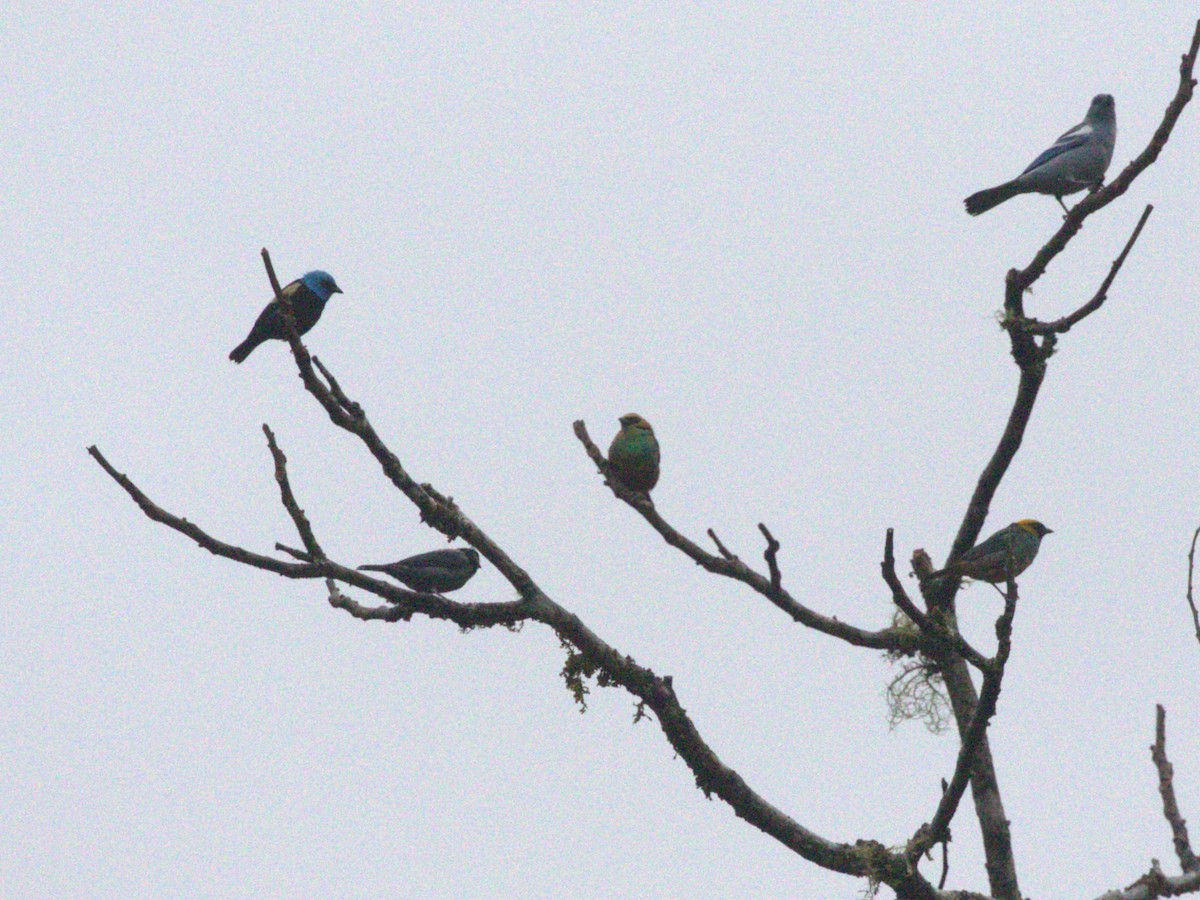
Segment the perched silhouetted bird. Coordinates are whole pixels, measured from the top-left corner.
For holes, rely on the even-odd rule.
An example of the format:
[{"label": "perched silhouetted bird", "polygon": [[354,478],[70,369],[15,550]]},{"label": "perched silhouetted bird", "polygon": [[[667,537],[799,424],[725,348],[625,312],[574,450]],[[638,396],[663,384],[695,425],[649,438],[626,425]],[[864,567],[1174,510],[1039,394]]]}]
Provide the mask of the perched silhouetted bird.
[{"label": "perched silhouetted bird", "polygon": [[1034,519],[1022,519],[1003,528],[969,550],[945,569],[932,573],[932,576],[957,575],[997,584],[1020,574],[1033,562],[1038,552],[1041,539],[1053,531]]},{"label": "perched silhouetted bird", "polygon": [[614,438],[608,451],[608,462],[613,471],[624,485],[633,490],[648,493],[658,482],[660,471],[660,448],[650,424],[639,415],[630,413],[620,417],[621,429]]},{"label": "perched silhouetted bird", "polygon": [[[282,289],[282,294],[290,299],[297,331],[302,336],[318,322],[326,303],[333,294],[342,292],[331,275],[323,271],[315,270],[307,273],[299,279],[290,283]],[[260,313],[247,338],[229,354],[229,358],[240,365],[257,346],[270,339],[287,340],[280,303],[274,298]]]},{"label": "perched silhouetted bird", "polygon": [[401,582],[414,591],[441,593],[457,590],[465,585],[480,567],[479,553],[474,548],[455,548],[437,550],[415,555],[391,564],[358,566],[359,570],[381,571]]},{"label": "perched silhouetted bird", "polygon": [[1115,104],[1112,95],[1100,94],[1094,97],[1083,122],[1062,135],[1053,145],[1044,151],[1016,178],[998,186],[977,192],[964,200],[968,214],[978,215],[1020,193],[1034,192],[1054,195],[1065,211],[1062,197],[1090,187],[1099,187],[1113,155],[1116,135]]}]

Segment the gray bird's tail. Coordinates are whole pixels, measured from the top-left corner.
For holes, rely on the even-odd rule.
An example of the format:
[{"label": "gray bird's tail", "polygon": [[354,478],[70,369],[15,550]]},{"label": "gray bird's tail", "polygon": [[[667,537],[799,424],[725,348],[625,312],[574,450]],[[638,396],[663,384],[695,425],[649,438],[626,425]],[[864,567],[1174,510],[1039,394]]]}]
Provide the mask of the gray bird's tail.
[{"label": "gray bird's tail", "polygon": [[391,574],[389,570],[393,567],[389,565],[362,565],[356,568],[359,570],[378,571]]},{"label": "gray bird's tail", "polygon": [[964,201],[967,212],[972,216],[976,216],[994,207],[1016,195],[1025,192],[1014,182],[1008,182],[1001,185],[974,193]]}]

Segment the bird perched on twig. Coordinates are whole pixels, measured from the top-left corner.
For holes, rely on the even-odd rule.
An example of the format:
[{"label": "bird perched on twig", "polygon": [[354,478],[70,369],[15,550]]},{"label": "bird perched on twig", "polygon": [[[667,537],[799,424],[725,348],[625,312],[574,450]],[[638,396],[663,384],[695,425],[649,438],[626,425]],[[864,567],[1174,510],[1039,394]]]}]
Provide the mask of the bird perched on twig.
[{"label": "bird perched on twig", "polygon": [[612,441],[608,454],[609,466],[623,484],[632,490],[648,493],[658,482],[660,470],[660,448],[650,424],[638,414],[630,413],[620,417],[621,428]]},{"label": "bird perched on twig", "polygon": [[[291,301],[297,334],[304,335],[318,322],[326,303],[333,294],[342,292],[331,275],[323,271],[313,270],[282,288],[281,293]],[[247,338],[229,354],[229,358],[240,365],[257,346],[270,339],[287,340],[281,306],[278,299],[273,299],[260,313]]]},{"label": "bird perched on twig", "polygon": [[453,548],[433,551],[415,555],[393,563],[377,565],[362,565],[357,569],[384,572],[415,591],[442,593],[456,590],[464,586],[481,566],[479,552],[472,548]]},{"label": "bird perched on twig", "polygon": [[964,200],[969,215],[978,215],[1018,194],[1032,192],[1053,195],[1066,212],[1062,197],[1087,188],[1098,189],[1113,155],[1116,135],[1115,104],[1112,95],[1100,94],[1094,97],[1083,121],[1065,133],[1050,147],[1044,151],[1016,178],[998,186],[977,192]]},{"label": "bird perched on twig", "polygon": [[1036,558],[1042,537],[1053,532],[1039,521],[1031,519],[1022,519],[1003,528],[969,550],[944,569],[932,573],[930,577],[946,575],[957,575],[997,584],[1021,574]]}]

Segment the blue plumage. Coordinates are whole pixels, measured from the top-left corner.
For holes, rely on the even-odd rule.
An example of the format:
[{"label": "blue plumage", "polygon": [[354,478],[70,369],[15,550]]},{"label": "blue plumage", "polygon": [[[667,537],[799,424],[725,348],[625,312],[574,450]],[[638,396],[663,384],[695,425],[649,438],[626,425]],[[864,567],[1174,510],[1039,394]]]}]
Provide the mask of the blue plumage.
[{"label": "blue plumage", "polygon": [[[342,292],[330,274],[320,270],[312,270],[283,288],[282,293],[291,300],[297,332],[302,335],[309,331],[318,321],[326,303],[333,294]],[[286,340],[286,336],[280,303],[274,298],[260,313],[247,338],[228,355],[236,364],[244,361],[257,346],[270,339]]]},{"label": "blue plumage", "polygon": [[1069,136],[1064,135],[1053,145],[1044,151],[1024,170],[1022,174],[1027,174],[1065,152],[1081,147],[1087,143],[1087,136],[1081,135],[1065,139]]},{"label": "blue plumage", "polygon": [[1020,176],[1004,184],[975,193],[965,200],[966,210],[972,215],[978,215],[1020,193],[1034,192],[1053,195],[1064,208],[1062,197],[1087,188],[1096,189],[1101,183],[1112,158],[1116,135],[1115,104],[1112,95],[1101,94],[1094,97],[1083,122],[1061,135],[1055,143],[1036,157]]}]

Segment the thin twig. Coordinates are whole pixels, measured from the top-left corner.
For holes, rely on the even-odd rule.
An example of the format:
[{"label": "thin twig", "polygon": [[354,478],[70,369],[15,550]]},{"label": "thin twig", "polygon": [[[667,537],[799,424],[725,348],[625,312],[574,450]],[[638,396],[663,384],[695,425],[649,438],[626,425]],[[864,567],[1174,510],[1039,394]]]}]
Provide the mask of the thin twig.
[{"label": "thin twig", "polygon": [[274,269],[268,250],[265,247],[261,249],[261,254],[266,270],[269,282],[277,299],[282,298],[282,289]]},{"label": "thin twig", "polygon": [[[949,853],[948,848],[950,841],[950,833],[947,827],[945,837],[941,842],[942,850],[942,868],[937,888],[941,891],[944,887],[948,876],[949,864]],[[948,782],[943,778],[941,783],[943,795],[948,788]]]},{"label": "thin twig", "polygon": [[764,553],[764,558],[768,565],[770,576],[770,588],[772,595],[777,596],[782,592],[782,578],[777,559],[777,555],[781,545],[768,529],[764,523],[759,523],[758,527],[767,542],[767,547]]},{"label": "thin twig", "polygon": [[[125,475],[116,471],[96,446],[87,449],[97,462],[133,499],[147,517],[183,534],[214,555],[293,579],[334,579],[375,594],[388,602],[403,607],[406,619],[416,611],[432,618],[449,620],[462,627],[484,627],[513,624],[530,617],[529,604],[522,601],[495,603],[464,603],[448,600],[443,595],[411,591],[327,559],[301,563],[284,562],[218,540],[194,524],[167,511],[156,504]],[[285,548],[293,557],[299,553]]]},{"label": "thin twig", "polygon": [[1198,613],[1196,604],[1193,595],[1193,582],[1194,560],[1197,538],[1200,534],[1200,526],[1194,533],[1188,557],[1188,568],[1187,599],[1193,618],[1197,640],[1200,641],[1200,613]]},{"label": "thin twig", "polygon": [[342,390],[339,384],[332,374],[323,364],[315,354],[312,358],[312,362],[325,378],[332,396],[347,413],[356,418],[361,418],[363,414],[362,406],[351,400]]},{"label": "thin twig", "polygon": [[727,549],[716,533],[714,529],[710,527],[706,533],[712,541],[723,558],[729,562],[734,562],[738,560],[737,556]]},{"label": "thin twig", "polygon": [[958,633],[928,616],[914,604],[896,573],[894,550],[894,529],[888,528],[886,532],[884,554],[881,563],[881,573],[892,594],[893,603],[918,627],[925,652],[940,659],[946,651],[953,650],[982,672],[991,665],[989,660],[976,650]]},{"label": "thin twig", "polygon": [[881,564],[881,574],[892,593],[892,599],[896,606],[925,633],[932,633],[936,630],[929,618],[910,599],[895,569],[894,540],[894,529],[889,527],[886,531],[884,552]]},{"label": "thin twig", "polygon": [[1153,209],[1149,203],[1145,208],[1125,246],[1112,264],[1108,274],[1094,295],[1089,301],[1069,315],[1054,321],[1045,323],[1034,320],[1026,320],[1020,323],[1020,327],[1028,333],[1041,335],[1066,333],[1076,324],[1100,308],[1107,298],[1107,293],[1130,251],[1137,240]]},{"label": "thin twig", "polygon": [[1200,862],[1191,847],[1185,821],[1179,811],[1173,787],[1173,767],[1166,754],[1165,741],[1165,709],[1159,703],[1156,707],[1156,718],[1155,741],[1151,748],[1151,755],[1157,771],[1164,815],[1171,829],[1176,853],[1183,871],[1189,873],[1200,870]]},{"label": "thin twig", "polygon": [[310,578],[323,577],[320,567],[313,563],[298,564],[285,562],[240,548],[215,539],[193,524],[168,512],[157,505],[126,476],[115,469],[95,445],[86,449],[101,467],[134,501],[148,518],[165,525],[190,538],[201,547],[215,555],[291,578]]},{"label": "thin twig", "polygon": [[273,433],[265,422],[262,427],[274,462],[274,476],[280,488],[282,504],[294,523],[311,560],[315,562],[324,561],[326,557],[316,538],[310,523],[304,512],[299,506],[291,488],[286,469],[286,457],[278,446]]},{"label": "thin twig", "polygon": [[313,562],[312,557],[305,551],[290,547],[277,541],[274,546],[276,550],[283,552],[295,558],[305,562]]}]

